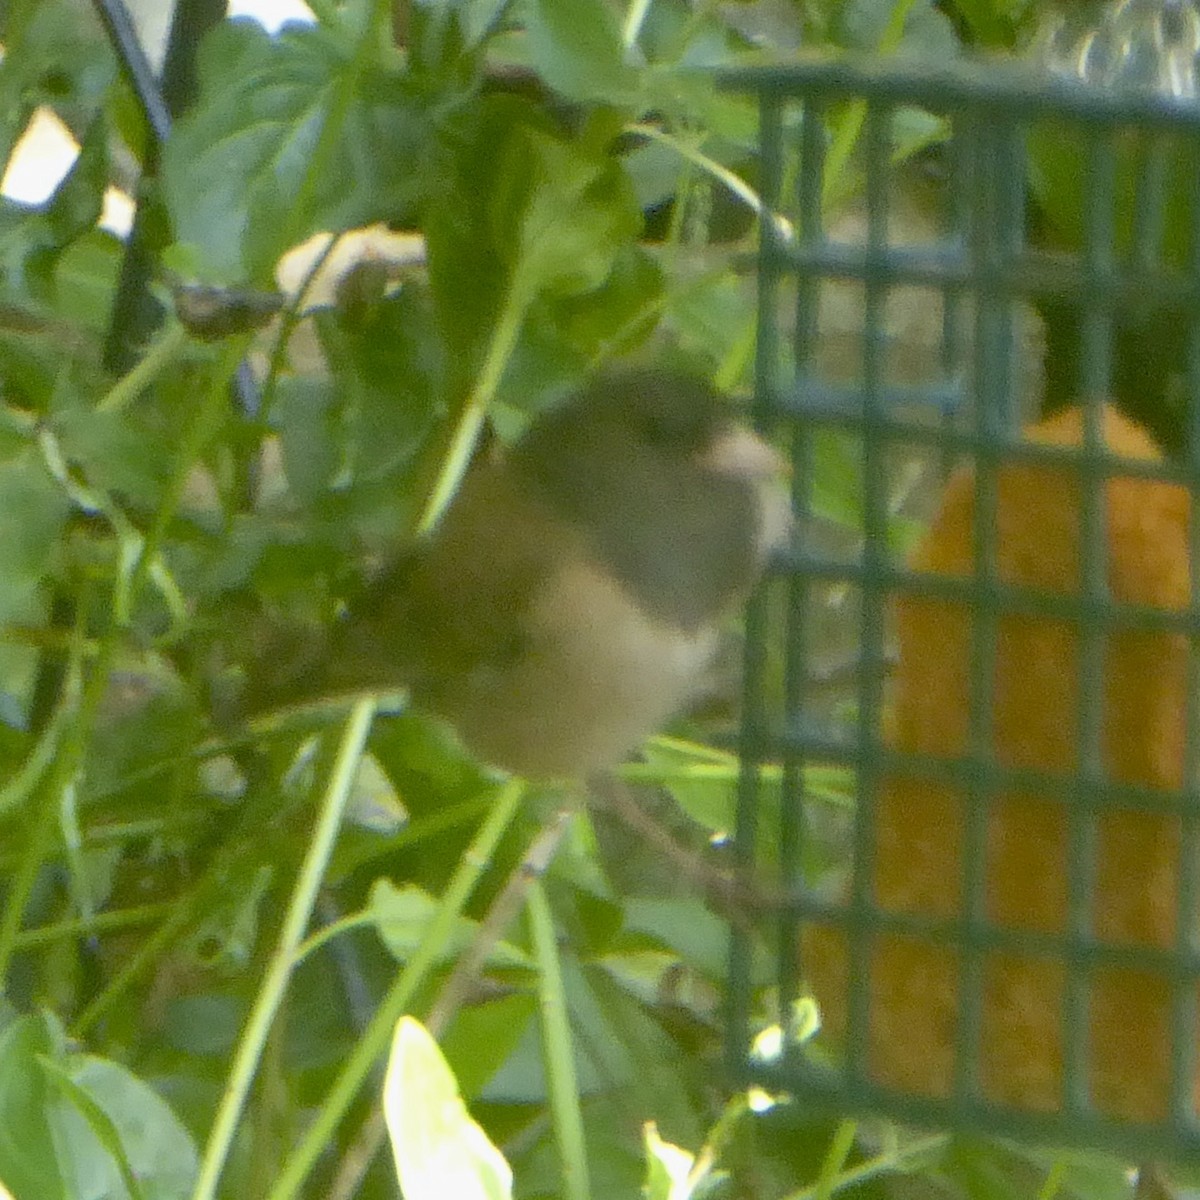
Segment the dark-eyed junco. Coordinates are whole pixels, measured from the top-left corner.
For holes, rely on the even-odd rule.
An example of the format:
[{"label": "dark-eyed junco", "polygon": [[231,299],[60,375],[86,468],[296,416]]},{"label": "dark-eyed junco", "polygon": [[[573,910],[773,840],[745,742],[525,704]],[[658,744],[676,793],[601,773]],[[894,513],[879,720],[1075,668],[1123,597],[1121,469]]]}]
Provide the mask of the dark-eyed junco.
[{"label": "dark-eyed junco", "polygon": [[604,374],[540,417],[512,447],[475,464],[434,535],[366,586],[332,632],[318,683],[331,691],[409,688],[414,705],[447,719],[479,759],[531,778],[577,775],[615,763],[697,696],[716,649],[719,623],[750,591],[772,547],[787,535],[789,513],[780,457],[766,442],[735,422],[729,402],[698,377],[655,369],[625,369]]}]

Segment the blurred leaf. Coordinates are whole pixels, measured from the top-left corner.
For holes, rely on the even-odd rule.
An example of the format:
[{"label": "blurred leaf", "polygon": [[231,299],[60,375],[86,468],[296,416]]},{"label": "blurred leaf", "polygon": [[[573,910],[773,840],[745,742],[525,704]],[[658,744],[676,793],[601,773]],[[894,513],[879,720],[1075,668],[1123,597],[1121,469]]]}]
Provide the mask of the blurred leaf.
[{"label": "blurred leaf", "polygon": [[407,823],[408,815],[401,798],[375,756],[367,752],[361,757],[346,808],[346,821],[357,827],[381,836],[397,833]]},{"label": "blurred leaf", "polygon": [[665,289],[664,274],[653,258],[636,245],[624,245],[616,251],[608,277],[601,286],[587,296],[567,296],[553,301],[553,326],[576,352],[588,361],[612,359],[629,353],[646,341],[657,325]]},{"label": "blurred leaf", "polygon": [[574,100],[631,103],[636,94],[638,74],[628,63],[612,8],[603,0],[527,0],[526,28],[533,65],[551,88]]},{"label": "blurred leaf", "polygon": [[119,1197],[131,1200],[145,1200],[145,1195],[127,1161],[118,1133],[106,1114],[87,1093],[77,1087],[66,1071],[56,1063],[43,1059],[42,1066],[48,1082],[60,1098],[58,1129],[65,1152],[61,1155],[79,1178],[86,1180],[86,1192],[76,1183],[68,1189],[75,1196]]},{"label": "blurred leaf", "polygon": [[[1194,197],[1192,187],[1200,162],[1200,151],[1190,138],[1122,126],[1114,135],[1115,173],[1112,192],[1113,248],[1118,260],[1129,254],[1139,204],[1146,174],[1154,169],[1154,160],[1160,157],[1163,173],[1162,252],[1166,265],[1183,269],[1192,250],[1191,212]],[[1052,240],[1075,252],[1084,248],[1084,217],[1091,169],[1088,145],[1072,126],[1042,120],[1032,127],[1029,138],[1030,184],[1053,227]],[[1124,307],[1138,311],[1136,301]]]},{"label": "blurred leaf", "polygon": [[1007,1146],[978,1137],[964,1136],[955,1137],[941,1161],[941,1174],[958,1185],[971,1200],[1010,1200],[1015,1195],[1034,1194],[1041,1174]]},{"label": "blurred leaf", "polygon": [[[122,1200],[131,1194],[122,1181],[130,1176],[138,1182],[137,1196],[149,1200],[182,1200],[189,1195],[199,1166],[193,1139],[154,1089],[117,1063],[91,1055],[77,1055],[60,1064],[45,1064],[61,1094],[52,1105],[49,1115],[67,1180],[67,1194],[75,1200]],[[124,1159],[123,1169],[116,1159]]]},{"label": "blurred leaf", "polygon": [[[398,959],[407,961],[420,945],[437,910],[437,901],[422,889],[411,884],[398,888],[387,879],[379,879],[372,885],[367,913],[390,952]],[[443,961],[450,960],[469,946],[479,930],[478,923],[462,916],[458,921],[444,948]],[[502,940],[492,947],[487,960],[490,965],[500,967],[530,968],[532,963],[528,955],[516,946]]]},{"label": "blurred leaf", "polygon": [[42,104],[50,104],[70,118],[95,112],[115,77],[115,62],[102,29],[91,7],[69,0],[41,0],[21,6],[24,20],[16,21],[10,12],[18,6],[8,4],[4,31],[5,57],[0,76],[0,162],[8,162],[12,143],[19,137],[32,110]]},{"label": "blurred leaf", "polygon": [[346,110],[336,151],[310,192],[306,188],[313,152],[325,126],[336,111],[336,99],[353,62],[340,37],[322,27],[290,25],[273,38],[256,22],[221,23],[206,39],[199,54],[200,100],[177,124],[163,152],[162,181],[177,240],[197,246],[210,282],[263,282],[282,251],[322,228],[343,229],[389,217],[419,195],[421,180],[418,167],[428,133],[422,108],[400,78],[375,72],[357,93]]},{"label": "blurred leaf", "polygon": [[55,246],[60,249],[93,229],[101,216],[104,194],[108,181],[108,132],[106,123],[97,117],[91,123],[73,165],[61,181],[45,207],[46,224]]},{"label": "blurred leaf", "polygon": [[441,123],[428,154],[426,203],[421,219],[427,247],[429,280],[437,326],[447,357],[447,396],[463,394],[475,377],[486,342],[502,307],[510,273],[509,258],[519,216],[509,213],[505,219],[493,219],[494,200],[503,158],[503,147],[526,125],[551,130],[552,124],[536,106],[516,97],[502,94],[483,97],[478,104],[466,107]]},{"label": "blurred leaf", "polygon": [[731,756],[716,760],[701,747],[673,739],[654,738],[643,748],[649,776],[668,789],[675,800],[689,817],[705,828],[715,833],[730,833],[734,824],[738,771],[737,760]]},{"label": "blurred leaf", "polygon": [[[336,425],[315,428],[312,435],[318,444],[323,433],[336,437],[336,464],[360,493],[364,485],[379,485],[392,503],[402,500],[415,509],[416,498],[399,493],[413,484],[411,468],[441,415],[444,367],[429,294],[417,285],[407,286],[356,318],[344,319],[327,315],[317,318],[322,342],[334,375],[336,401],[325,421],[336,420]],[[295,459],[299,431],[293,428],[285,453]],[[397,538],[412,525],[397,519]]]},{"label": "blurred leaf", "polygon": [[205,967],[242,967],[252,961],[263,917],[262,912],[276,874],[276,863],[261,861],[252,872],[247,871],[238,881],[238,887],[224,894],[221,905],[209,909],[195,926],[188,941],[194,960]]},{"label": "blurred leaf", "polygon": [[3,268],[3,289],[12,299],[27,303],[35,299],[42,306],[54,296],[54,276],[64,252],[78,239],[91,234],[101,213],[108,169],[107,132],[103,121],[96,119],[92,124],[74,163],[46,202],[35,207],[19,205],[5,199],[0,200],[0,264]]},{"label": "blurred leaf", "polygon": [[[912,0],[906,16],[898,50],[902,53],[911,53],[935,60],[956,57],[961,50],[949,18],[930,0]],[[847,0],[840,12],[839,38],[847,48],[870,52],[878,48],[896,6],[907,0]]]},{"label": "blurred leaf", "polygon": [[469,1099],[477,1097],[528,1029],[537,1011],[537,1000],[532,991],[515,991],[499,998],[471,1004],[460,1009],[442,1042],[442,1049],[457,1078],[462,1093]]},{"label": "blurred leaf", "polygon": [[686,168],[686,162],[674,148],[658,141],[644,141],[623,156],[622,160],[631,181],[639,206],[645,209],[670,202],[673,198],[681,176]]},{"label": "blurred leaf", "polygon": [[[618,1094],[637,1111],[655,1116],[664,1126],[699,1144],[704,1130],[692,1104],[687,1085],[688,1060],[685,1052],[664,1030],[661,1024],[602,966],[583,966],[573,957],[563,956],[564,981],[572,1029],[575,1036],[576,1071],[582,1095]],[[530,1026],[512,1054],[483,1090],[488,1101],[510,1103],[542,1103],[546,1094],[540,1039],[536,1029]],[[655,1071],[646,1071],[647,1063],[654,1063]]]},{"label": "blurred leaf", "polygon": [[61,1035],[49,1018],[29,1016],[12,1021],[0,1035],[0,1177],[17,1200],[73,1200],[73,1193],[68,1191],[55,1152],[55,1142],[48,1114],[49,1096],[41,1061],[43,1057],[57,1058],[62,1052]]},{"label": "blurred leaf", "polygon": [[102,411],[94,407],[76,403],[57,406],[52,416],[53,427],[63,452],[72,465],[81,468],[87,483],[109,493],[114,493],[148,510],[155,508],[173,467],[172,456],[163,453],[163,439],[148,410],[137,407],[119,412]]},{"label": "blurred leaf", "polygon": [[69,509],[67,499],[30,447],[0,464],[0,624],[30,619],[35,611],[35,600],[48,571],[55,544],[63,528]]},{"label": "blurred leaf", "polygon": [[289,489],[301,504],[311,505],[329,489],[340,464],[338,437],[339,426],[334,386],[329,379],[308,375],[287,375],[279,383],[274,412],[274,423],[279,432],[284,468]]},{"label": "blurred leaf", "polygon": [[754,301],[752,289],[729,272],[712,271],[697,279],[680,281],[667,296],[667,312],[674,328],[678,330],[681,347],[715,369],[722,362],[754,322]]},{"label": "blurred leaf", "polygon": [[[187,751],[202,731],[201,717],[196,698],[164,664],[146,656],[135,663],[119,664],[112,672],[94,732],[92,767],[88,772],[86,795],[99,795],[125,787],[129,798],[143,796],[148,803],[161,794],[164,764],[171,764],[187,778]],[[149,772],[145,780],[132,788],[128,780],[137,779],[143,771]]]},{"label": "blurred leaf", "polygon": [[398,1176],[406,1200],[509,1200],[512,1194],[512,1172],[501,1153],[469,1115],[459,1093],[457,1083],[436,1043],[416,1020],[405,1016],[397,1024],[384,1085],[383,1106]]},{"label": "blurred leaf", "polygon": [[984,48],[1011,49],[1017,44],[1020,27],[1025,18],[1037,12],[1040,7],[1032,0],[956,0],[954,10],[965,22],[969,29],[972,42]]},{"label": "blurred leaf", "polygon": [[728,967],[727,922],[707,909],[701,898],[675,899],[631,898],[624,905],[626,930],[639,932],[662,946],[669,948],[688,964],[704,972],[710,979],[721,981]]},{"label": "blurred leaf", "polygon": [[[596,289],[608,278],[618,252],[638,235],[642,222],[629,182],[619,164],[525,126],[516,130],[502,152],[501,167],[492,206],[492,217],[497,239],[512,264],[512,289],[530,302],[541,292],[570,296]],[[509,230],[516,236],[511,242],[505,236]]]},{"label": "blurred leaf", "polygon": [[56,311],[64,318],[98,334],[106,331],[109,319],[109,308],[116,283],[123,248],[121,242],[111,234],[100,230],[90,230],[74,241],[59,258],[54,278],[53,300]]},{"label": "blurred leaf", "polygon": [[1057,1200],[1130,1200],[1130,1184],[1128,1166],[1115,1158],[1100,1152],[1057,1147],[1052,1149],[1034,1146],[1023,1147],[1009,1145],[1009,1149],[1026,1159],[1047,1174],[1054,1170],[1058,1183]]},{"label": "blurred leaf", "polygon": [[187,1055],[226,1058],[236,1043],[244,1014],[242,1005],[232,996],[194,991],[174,998],[167,1007],[163,1031],[164,1040],[171,1047]]}]

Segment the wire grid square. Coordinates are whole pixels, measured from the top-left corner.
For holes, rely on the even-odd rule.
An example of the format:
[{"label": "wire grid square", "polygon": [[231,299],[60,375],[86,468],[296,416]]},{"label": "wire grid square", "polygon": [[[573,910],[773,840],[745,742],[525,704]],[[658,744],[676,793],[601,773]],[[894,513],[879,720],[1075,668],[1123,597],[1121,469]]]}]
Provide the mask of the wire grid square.
[{"label": "wire grid square", "polygon": [[[761,423],[790,437],[798,540],[749,611],[737,855],[741,869],[778,901],[773,1009],[785,1035],[783,1056],[767,1063],[749,1053],[763,989],[750,936],[735,929],[730,964],[729,1061],[741,1078],[792,1092],[807,1103],[917,1123],[1200,1161],[1197,1095],[1200,714],[1198,541],[1191,509],[1200,475],[1200,110],[1153,97],[1100,92],[1012,67],[954,66],[937,71],[820,60],[728,73],[723,84],[758,97],[763,218],[758,267],[757,405]],[[1184,322],[1188,452],[1176,463],[1113,448],[1104,400],[1112,381],[1114,316],[1138,304]],[[1033,301],[1077,306],[1078,353],[1072,385],[1081,405],[1074,436],[1029,440],[1021,429],[1042,398],[1024,382]],[[966,517],[968,568],[954,575],[906,554],[894,483],[911,465],[935,481],[921,526],[953,495]],[[1139,545],[1156,546],[1151,517],[1166,504],[1183,588],[1177,600],[1114,594],[1108,524],[1129,509]],[[893,159],[901,128],[945,121],[947,167],[932,220],[899,228]],[[897,625],[927,615],[912,677],[929,686],[930,744],[896,735],[890,687]],[[1030,168],[1057,177],[1075,207],[1079,245],[1058,251],[1030,245],[1025,190]],[[823,625],[832,588],[847,606],[854,655],[840,704],[821,700]],[[821,958],[836,960],[821,1006],[841,1045],[833,1053],[792,1038],[795,1007]],[[861,149],[862,203],[854,229],[825,228],[832,173],[846,171],[848,128]],[[926,309],[921,368],[899,366],[894,298],[907,288],[909,310]],[[854,813],[833,835],[822,812],[822,780],[841,771]],[[862,322],[834,362],[825,351],[830,313],[858,304]],[[855,516],[858,538],[823,538],[832,494]],[[1071,587],[1038,586],[1038,564],[1057,558],[1073,558]],[[1004,729],[1024,696],[1042,715],[1016,739]],[[821,867],[823,839],[850,868],[835,888]],[[1023,744],[1021,738],[1071,746],[1069,766]],[[960,736],[938,736],[939,711]],[[1032,526],[1014,543],[1015,513]]]}]

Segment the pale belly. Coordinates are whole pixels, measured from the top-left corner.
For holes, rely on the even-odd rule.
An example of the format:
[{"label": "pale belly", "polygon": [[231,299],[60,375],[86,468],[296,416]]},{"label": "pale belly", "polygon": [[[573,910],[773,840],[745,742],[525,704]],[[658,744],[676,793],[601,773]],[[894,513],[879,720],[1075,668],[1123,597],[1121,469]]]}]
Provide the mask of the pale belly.
[{"label": "pale belly", "polygon": [[619,585],[583,564],[573,564],[548,592],[533,624],[541,632],[527,655],[506,671],[479,675],[466,690],[468,698],[459,711],[446,714],[471,750],[482,759],[526,777],[543,778],[582,774],[615,764],[682,710],[701,691],[718,644],[715,629],[690,632],[660,626],[642,615]]}]

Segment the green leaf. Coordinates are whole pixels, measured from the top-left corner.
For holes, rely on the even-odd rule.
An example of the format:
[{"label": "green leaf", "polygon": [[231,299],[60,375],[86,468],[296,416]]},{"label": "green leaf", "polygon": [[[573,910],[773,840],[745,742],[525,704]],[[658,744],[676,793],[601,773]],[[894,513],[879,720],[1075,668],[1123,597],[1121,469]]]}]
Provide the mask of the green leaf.
[{"label": "green leaf", "polygon": [[119,412],[107,412],[82,404],[57,405],[51,420],[61,448],[69,463],[81,469],[88,483],[107,493],[116,493],[146,509],[156,508],[164,484],[170,476],[173,461],[163,450],[165,440],[162,429],[152,424],[150,410],[137,407]]},{"label": "green leaf", "polygon": [[628,63],[612,8],[603,0],[529,0],[526,16],[526,28],[533,65],[550,87],[573,100],[631,103],[635,100],[639,81],[637,71]]},{"label": "green leaf", "polygon": [[55,273],[64,252],[74,241],[93,232],[101,211],[108,178],[108,144],[105,122],[96,118],[89,129],[81,150],[70,169],[44,204],[31,208],[4,202],[0,224],[0,260],[2,264],[4,291],[21,302],[34,298],[41,304],[53,296]]},{"label": "green leaf", "polygon": [[[13,142],[19,137],[33,108],[46,103],[68,113],[92,113],[100,106],[115,77],[115,60],[103,31],[90,7],[80,5],[71,0],[39,0],[35,3],[5,5],[5,55],[0,77],[0,162],[8,162]],[[20,6],[24,11],[22,21],[14,12]]]},{"label": "green leaf", "polygon": [[[647,764],[646,775],[667,788],[682,810],[693,820],[714,833],[727,834],[734,826],[739,771],[737,760],[731,757],[715,758],[693,743],[657,737],[647,744],[644,751]],[[760,799],[760,804],[769,804],[769,812],[778,813],[778,800]]]},{"label": "green leaf", "polygon": [[[902,52],[912,52],[931,59],[947,59],[960,54],[960,46],[949,18],[930,0],[916,0],[909,5],[898,49]],[[839,40],[848,48],[871,53],[877,51],[892,19],[897,0],[848,0],[841,11]]]},{"label": "green leaf", "polygon": [[64,1063],[43,1062],[43,1069],[61,1097],[50,1106],[49,1116],[67,1183],[67,1194],[75,1200],[182,1200],[189,1195],[198,1169],[198,1156],[190,1135],[160,1096],[145,1082],[115,1062],[92,1055],[76,1055]]},{"label": "green leaf", "polygon": [[[1200,153],[1191,139],[1143,129],[1124,127],[1113,140],[1115,151],[1115,175],[1112,188],[1113,248],[1119,261],[1130,251],[1141,193],[1151,156],[1161,155],[1164,166],[1162,228],[1162,259],[1170,267],[1183,268],[1192,250],[1189,220],[1194,196],[1193,187],[1200,164]],[[1090,179],[1089,146],[1072,126],[1046,121],[1035,123],[1029,134],[1030,184],[1052,227],[1053,240],[1076,252],[1085,242],[1084,220]],[[1154,307],[1144,302],[1127,306],[1143,312]]]},{"label": "green leaf", "polygon": [[486,97],[442,122],[430,147],[426,167],[426,203],[420,219],[426,240],[429,279],[437,328],[447,353],[447,395],[465,393],[476,373],[487,339],[502,307],[510,272],[508,247],[520,218],[520,207],[499,221],[492,216],[502,150],[521,127],[532,126],[551,127],[544,114],[525,100],[503,94]]},{"label": "green leaf", "polygon": [[75,161],[48,201],[45,210],[47,225],[56,246],[64,247],[77,238],[93,230],[101,216],[104,194],[108,181],[108,132],[106,122],[96,117],[90,125]]},{"label": "green leaf", "polygon": [[[388,949],[397,959],[406,960],[418,949],[437,910],[437,901],[421,888],[410,884],[398,889],[388,879],[378,879],[372,887],[367,912]],[[461,916],[444,948],[443,961],[451,961],[471,943],[479,928],[478,923]],[[508,942],[500,941],[490,951],[487,962],[494,967],[531,968],[531,960],[522,950]]]},{"label": "green leaf", "polygon": [[167,667],[151,658],[120,665],[113,671],[102,709],[96,721],[86,791],[90,795],[106,795],[121,790],[127,802],[140,799],[149,806],[162,791],[162,776],[153,769],[163,764],[184,760],[203,727],[195,697]]},{"label": "green leaf", "polygon": [[480,1126],[472,1120],[462,1100],[454,1076],[434,1040],[414,1018],[404,1016],[397,1024],[384,1085],[383,1104],[398,1177],[406,1200],[510,1200],[512,1193],[512,1173],[505,1159]]},{"label": "green leaf", "polygon": [[512,991],[496,999],[471,1004],[460,1009],[442,1041],[442,1049],[457,1076],[462,1093],[469,1098],[477,1097],[529,1028],[537,1009],[536,997],[532,992]]},{"label": "green leaf", "polygon": [[[48,1081],[61,1097],[65,1105],[56,1128],[62,1149],[60,1156],[76,1168],[78,1180],[68,1184],[69,1193],[78,1196],[120,1196],[129,1200],[147,1200],[124,1153],[117,1130],[102,1108],[84,1091],[76,1085],[63,1066],[43,1058],[41,1065]],[[85,1122],[82,1126],[72,1121],[72,1116]],[[81,1180],[86,1180],[85,1190],[78,1185]]]},{"label": "green leaf", "polygon": [[274,423],[279,431],[284,471],[289,490],[301,504],[311,505],[330,488],[340,462],[337,440],[338,427],[334,388],[329,379],[310,375],[289,375],[280,381],[274,411]]},{"label": "green leaf", "polygon": [[724,361],[754,321],[754,303],[744,284],[730,273],[708,274],[695,280],[680,281],[667,297],[668,313],[673,327],[678,331],[681,347],[715,368]]},{"label": "green leaf", "polygon": [[[7,461],[0,461],[0,627],[10,624],[39,624],[42,613],[42,589],[69,511],[67,499],[31,449],[26,449]],[[30,648],[11,643],[0,645],[0,681],[8,681],[12,672],[24,669],[34,652]]]},{"label": "green leaf", "polygon": [[618,249],[607,278],[600,288],[584,296],[571,296],[552,301],[553,326],[559,337],[587,362],[629,353],[648,338],[657,324],[664,291],[664,275],[656,262],[639,246],[628,244]]},{"label": "green leaf", "polygon": [[11,619],[16,612],[23,611],[26,590],[41,582],[47,571],[54,544],[64,524],[68,510],[67,499],[31,448],[4,462],[0,462],[0,622]]},{"label": "green leaf", "polygon": [[192,992],[173,999],[166,1009],[162,1039],[165,1046],[186,1055],[193,1061],[201,1056],[227,1060],[236,1044],[245,1015],[244,1006],[234,997],[223,994]]},{"label": "green leaf", "polygon": [[515,130],[504,152],[493,207],[493,220],[497,245],[508,250],[512,267],[511,288],[529,303],[541,292],[566,297],[599,288],[607,279],[618,254],[640,234],[642,220],[627,176],[616,162],[529,127]]},{"label": "green leaf", "polygon": [[46,1082],[40,1059],[60,1053],[60,1043],[49,1020],[29,1015],[11,1023],[0,1035],[0,1179],[17,1200],[35,1197],[39,1200],[67,1200],[72,1195],[66,1189],[55,1152],[55,1145],[47,1112],[48,1099]]},{"label": "green leaf", "polygon": [[[334,375],[334,394],[323,414],[319,400],[308,405],[314,425],[308,432],[297,426],[296,413],[283,414],[288,478],[306,484],[300,498],[317,498],[322,472],[341,472],[361,492],[365,485],[380,488],[389,507],[399,502],[416,509],[417,498],[410,496],[413,464],[442,414],[443,367],[429,294],[416,285],[407,286],[356,318],[345,319],[329,314],[318,319],[322,344]],[[298,476],[303,455],[321,455],[321,461],[309,461],[310,475],[306,481]],[[304,451],[299,443],[310,437],[314,445]],[[332,473],[323,480],[328,485],[335,479]]]},{"label": "green leaf", "polygon": [[[423,110],[401,77],[368,72],[344,113],[338,109],[340,90],[348,85],[354,63],[342,40],[324,28],[290,25],[273,38],[254,22],[225,22],[204,39],[199,58],[201,100],[176,125],[163,153],[161,178],[177,241],[194,244],[212,281],[239,282],[247,278],[265,278],[283,250],[321,228],[341,229],[388,217],[418,196],[420,177],[417,167],[428,137]],[[335,114],[343,118],[338,143],[322,174],[308,187],[312,156],[325,125]]]},{"label": "green leaf", "polygon": [[[1053,1171],[1058,1181],[1057,1200],[1130,1200],[1128,1164],[1115,1157],[1093,1150],[1077,1150],[1063,1147],[1049,1148],[1034,1145],[1020,1146],[1010,1144],[1007,1148],[1033,1164],[1038,1170],[1047,1174]],[[1171,1192],[1182,1200],[1187,1192]],[[1173,1181],[1178,1185],[1181,1181],[1173,1175]]]},{"label": "green leaf", "polygon": [[684,961],[702,971],[711,979],[721,980],[728,967],[728,948],[727,923],[706,908],[702,899],[634,898],[627,901],[624,906],[626,929],[641,933],[660,945],[671,949]]},{"label": "green leaf", "polygon": [[401,798],[388,776],[374,756],[367,752],[361,758],[346,805],[343,835],[352,827],[369,831],[378,837],[395,834],[407,824],[408,814]]},{"label": "green leaf", "polygon": [[95,334],[102,334],[107,330],[112,294],[116,284],[124,248],[119,239],[105,231],[93,229],[74,241],[63,253],[56,267],[53,293],[55,310],[66,320],[83,327]]}]

